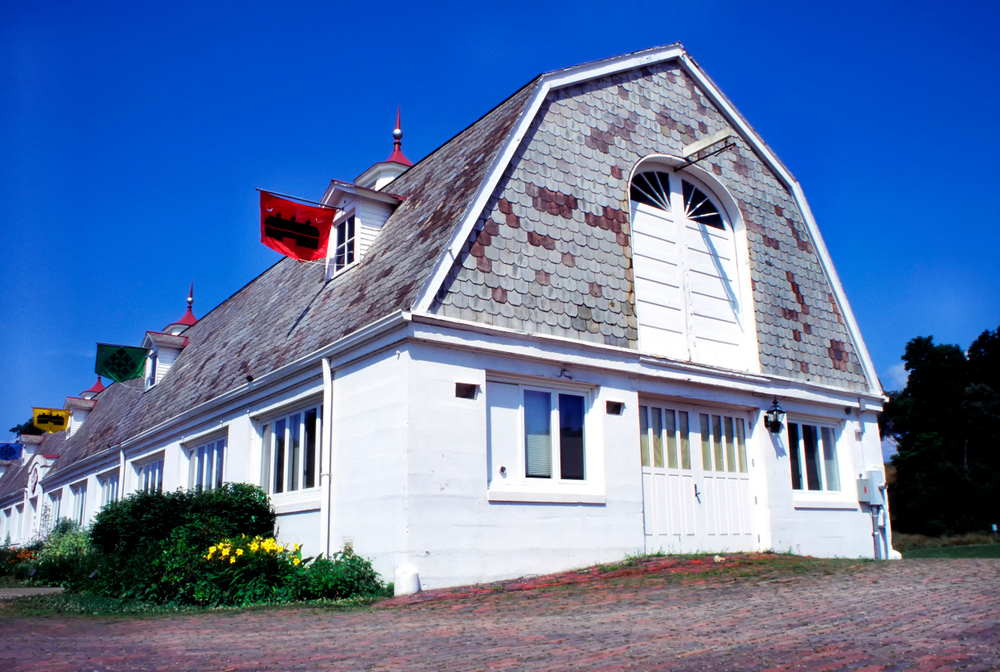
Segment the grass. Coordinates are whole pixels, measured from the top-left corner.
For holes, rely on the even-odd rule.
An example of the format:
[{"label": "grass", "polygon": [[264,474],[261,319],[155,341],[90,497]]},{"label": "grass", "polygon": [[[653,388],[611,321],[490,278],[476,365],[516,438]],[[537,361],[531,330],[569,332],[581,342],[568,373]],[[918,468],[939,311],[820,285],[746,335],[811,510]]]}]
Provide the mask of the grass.
[{"label": "grass", "polygon": [[902,551],[903,559],[940,558],[1000,558],[1000,543],[960,546],[949,546],[933,548],[924,548]]},{"label": "grass", "polygon": [[134,600],[126,600],[87,594],[62,593],[49,595],[38,595],[0,600],[0,617],[100,616],[105,617],[138,617],[165,616],[179,614],[226,613],[287,608],[300,608],[334,610],[339,611],[368,606],[384,598],[372,596],[359,597],[336,600],[323,599],[304,602],[261,604],[242,607],[216,607],[212,608],[192,606],[161,605]]},{"label": "grass", "polygon": [[907,552],[922,549],[931,549],[961,546],[976,546],[998,544],[998,539],[991,534],[973,533],[968,534],[938,537],[932,537],[916,534],[909,534],[894,532],[892,536],[893,548],[908,557]]}]

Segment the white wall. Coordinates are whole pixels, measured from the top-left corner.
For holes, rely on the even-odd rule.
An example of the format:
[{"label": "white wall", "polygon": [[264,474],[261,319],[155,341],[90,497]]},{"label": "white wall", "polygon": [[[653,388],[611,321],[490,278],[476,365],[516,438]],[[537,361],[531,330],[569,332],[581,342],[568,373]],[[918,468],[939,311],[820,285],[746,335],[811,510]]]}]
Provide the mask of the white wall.
[{"label": "white wall", "polygon": [[[594,393],[587,427],[586,450],[604,453],[596,473],[588,473],[588,485],[598,485],[607,498],[604,504],[512,502],[488,501],[485,371],[504,371],[524,376],[544,376],[558,382],[560,367],[423,345],[410,347],[409,408],[408,560],[417,567],[423,588],[481,582],[566,569],[617,559],[643,548],[641,481],[638,468],[638,427],[631,419],[635,412],[635,392],[616,386],[609,376],[578,370],[569,373],[578,381],[589,385]],[[455,382],[479,384],[481,390],[475,400],[455,397]],[[606,416],[605,401],[626,401],[626,415]]]},{"label": "white wall", "polygon": [[406,559],[408,522],[407,499],[407,373],[410,357],[404,346],[334,370],[331,484],[330,552],[340,551],[349,542],[360,555],[373,559],[375,568],[387,580],[392,581],[394,569]]},{"label": "white wall", "polygon": [[[872,526],[868,509],[857,502],[856,480],[859,474],[874,469],[884,472],[875,412],[867,412],[859,419],[855,410],[848,416],[843,405],[837,406],[783,402],[788,412],[783,433],[773,435],[765,432],[767,479],[772,534],[769,547],[775,551],[822,557],[873,557]],[[837,446],[841,489],[839,493],[818,493],[792,489],[790,459],[788,453],[787,425],[788,421],[834,425],[838,434]],[[863,428],[864,433],[859,440],[857,431]]]}]

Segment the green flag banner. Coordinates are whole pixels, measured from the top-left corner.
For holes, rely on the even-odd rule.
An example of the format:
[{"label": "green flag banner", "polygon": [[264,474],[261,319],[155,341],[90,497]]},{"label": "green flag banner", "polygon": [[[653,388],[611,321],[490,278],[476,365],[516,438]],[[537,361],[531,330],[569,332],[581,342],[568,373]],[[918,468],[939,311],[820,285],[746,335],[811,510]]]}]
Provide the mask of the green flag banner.
[{"label": "green flag banner", "polygon": [[98,374],[119,382],[142,377],[144,372],[144,367],[147,350],[143,348],[105,344],[97,343],[97,357],[95,371]]}]

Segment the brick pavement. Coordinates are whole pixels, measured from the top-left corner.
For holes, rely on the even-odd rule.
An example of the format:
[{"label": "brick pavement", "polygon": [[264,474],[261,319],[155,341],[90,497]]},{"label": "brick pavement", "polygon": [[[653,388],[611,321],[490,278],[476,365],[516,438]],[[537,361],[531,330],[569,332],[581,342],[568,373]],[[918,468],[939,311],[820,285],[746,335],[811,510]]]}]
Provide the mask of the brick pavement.
[{"label": "brick pavement", "polygon": [[602,574],[571,573],[524,582],[430,593],[390,601],[377,608],[340,612],[317,609],[288,609],[128,619],[85,617],[5,618],[0,607],[0,670],[13,671],[182,670],[701,670],[791,670],[879,672],[1000,669],[1000,560],[920,560],[816,567],[805,573],[788,570],[760,572],[738,560],[720,574],[712,564],[673,559],[649,561],[645,567]]}]

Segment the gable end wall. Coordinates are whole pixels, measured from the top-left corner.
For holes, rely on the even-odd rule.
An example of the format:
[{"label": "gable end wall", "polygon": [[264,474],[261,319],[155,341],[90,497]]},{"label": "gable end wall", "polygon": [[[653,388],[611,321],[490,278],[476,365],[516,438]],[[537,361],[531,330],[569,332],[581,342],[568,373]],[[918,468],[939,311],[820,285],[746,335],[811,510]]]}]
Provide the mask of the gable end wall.
[{"label": "gable end wall", "polygon": [[[684,146],[729,126],[724,117],[676,62],[669,61],[550,92],[435,299],[432,312],[465,320],[635,349],[638,341],[630,247],[628,179],[634,165],[648,154],[679,154]],[[737,146],[699,163],[725,185],[738,203],[746,225],[761,368],[764,373],[858,390],[868,389],[862,368],[803,217],[788,190],[740,137]]]}]

